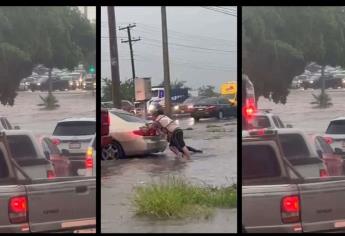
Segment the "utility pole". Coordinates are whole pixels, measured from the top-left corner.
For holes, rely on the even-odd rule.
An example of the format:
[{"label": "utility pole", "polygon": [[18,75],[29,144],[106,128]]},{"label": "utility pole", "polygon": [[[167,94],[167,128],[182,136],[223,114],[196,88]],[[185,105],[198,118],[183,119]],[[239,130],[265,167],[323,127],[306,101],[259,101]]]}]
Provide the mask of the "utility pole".
[{"label": "utility pole", "polygon": [[172,115],[171,114],[171,102],[170,73],[169,62],[168,43],[167,26],[166,11],[166,7],[162,5],[161,9],[162,27],[162,36],[163,52],[163,56],[164,76],[164,89],[165,95],[164,93],[165,101],[165,114],[168,116]]},{"label": "utility pole", "polygon": [[109,6],[107,7],[108,13],[108,19],[109,35],[110,57],[111,66],[112,88],[112,96],[113,106],[116,108],[121,108],[120,89],[120,80],[119,67],[118,52],[117,43],[116,28],[115,15],[115,11],[113,6]]},{"label": "utility pole", "polygon": [[88,19],[88,11],[87,6],[84,6],[84,14],[86,19]]},{"label": "utility pole", "polygon": [[128,36],[128,40],[121,40],[121,43],[129,43],[130,54],[131,58],[132,74],[132,78],[133,88],[134,86],[134,79],[136,78],[135,71],[134,59],[133,55],[133,51],[132,42],[138,41],[141,40],[140,37],[136,39],[134,37],[132,40],[131,35],[131,28],[136,27],[136,26],[134,23],[133,25],[129,24],[128,26],[124,27],[119,27],[119,30],[125,30],[126,28]]}]

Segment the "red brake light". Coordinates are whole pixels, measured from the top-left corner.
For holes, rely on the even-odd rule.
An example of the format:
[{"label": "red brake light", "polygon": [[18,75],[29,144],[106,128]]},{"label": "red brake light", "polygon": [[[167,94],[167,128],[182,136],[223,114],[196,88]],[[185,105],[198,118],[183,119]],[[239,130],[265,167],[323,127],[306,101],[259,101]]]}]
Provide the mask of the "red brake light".
[{"label": "red brake light", "polygon": [[86,168],[93,168],[93,148],[91,147],[90,146],[87,150],[86,154],[86,158],[85,163]]},{"label": "red brake light", "polygon": [[330,137],[323,137],[324,140],[329,144],[333,143],[333,139]]},{"label": "red brake light", "polygon": [[86,168],[93,168],[93,159],[88,158],[87,160],[86,158]]},{"label": "red brake light", "polygon": [[104,136],[108,135],[109,133],[110,118],[108,112],[109,111],[102,111],[101,116],[101,135]]},{"label": "red brake light", "polygon": [[47,178],[50,179],[54,179],[56,176],[54,171],[52,170],[47,170]]},{"label": "red brake light", "polygon": [[157,135],[157,131],[154,129],[152,128],[148,129],[143,127],[138,130],[134,130],[133,132],[135,135],[144,136],[155,136]]},{"label": "red brake light", "polygon": [[295,195],[291,195],[293,196],[287,196],[282,198],[281,203],[281,212],[282,222],[285,223],[295,223],[300,221],[300,201],[299,196]]},{"label": "red brake light", "polygon": [[26,196],[18,196],[10,198],[9,203],[8,210],[9,215],[9,219],[12,224],[17,224],[27,222],[27,206],[28,204]]},{"label": "red brake light", "polygon": [[54,138],[55,139],[52,139],[53,144],[58,145],[62,142],[58,139]]},{"label": "red brake light", "polygon": [[329,175],[326,169],[320,169],[320,177],[328,177]]}]

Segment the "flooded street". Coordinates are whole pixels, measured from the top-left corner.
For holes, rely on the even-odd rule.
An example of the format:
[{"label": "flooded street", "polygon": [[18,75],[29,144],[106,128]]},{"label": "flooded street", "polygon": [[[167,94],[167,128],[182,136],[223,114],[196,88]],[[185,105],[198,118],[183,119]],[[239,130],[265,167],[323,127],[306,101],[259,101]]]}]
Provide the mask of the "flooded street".
[{"label": "flooded street", "polygon": [[285,124],[292,124],[294,128],[299,128],[304,130],[309,133],[324,133],[326,130],[330,120],[336,118],[340,116],[344,116],[345,106],[344,100],[345,94],[345,89],[330,89],[326,91],[332,100],[333,106],[325,109],[317,109],[312,107],[315,106],[309,103],[315,100],[312,96],[312,93],[316,95],[320,94],[320,90],[310,90],[290,90],[290,94],[287,98],[287,102],[285,105],[272,103],[267,99],[260,97],[258,104],[259,109],[272,109],[272,112],[279,115],[282,120]]},{"label": "flooded street", "polygon": [[192,161],[188,162],[176,161],[172,152],[168,149],[164,153],[143,157],[136,157],[113,161],[102,162],[101,223],[102,232],[118,232],[126,233],[131,232],[154,233],[181,232],[196,233],[205,232],[224,233],[237,232],[237,214],[236,209],[216,209],[214,216],[209,219],[171,220],[154,220],[143,217],[136,217],[134,211],[132,201],[135,186],[163,179],[171,175],[183,177],[192,182],[200,184],[206,184],[216,186],[228,186],[236,182],[237,170],[237,124],[236,119],[224,120],[220,121],[211,119],[209,120],[202,120],[198,123],[194,123],[193,118],[181,118],[178,122],[184,130],[185,141],[187,145],[203,150],[203,153],[192,154]]},{"label": "flooded street", "polygon": [[52,134],[53,131],[57,122],[68,117],[95,117],[96,105],[95,96],[92,95],[92,91],[75,90],[75,91],[52,92],[57,99],[60,106],[58,109],[50,111],[46,110],[40,110],[42,107],[36,105],[43,103],[39,96],[40,95],[43,97],[47,96],[47,92],[33,92],[29,91],[19,92],[15,100],[14,106],[0,106],[0,116],[6,116],[13,125],[19,125],[21,129],[30,130],[39,134]]}]

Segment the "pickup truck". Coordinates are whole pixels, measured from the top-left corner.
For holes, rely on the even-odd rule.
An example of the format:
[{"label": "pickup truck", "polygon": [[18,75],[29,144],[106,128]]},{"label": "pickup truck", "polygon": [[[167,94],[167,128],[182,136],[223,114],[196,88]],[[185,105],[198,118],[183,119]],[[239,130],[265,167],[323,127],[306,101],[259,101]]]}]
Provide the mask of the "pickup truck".
[{"label": "pickup truck", "polygon": [[345,232],[345,207],[344,203],[345,193],[345,177],[310,178],[306,179],[299,174],[291,164],[284,156],[276,131],[272,130],[265,130],[262,135],[251,135],[242,139],[242,231],[249,233],[285,233],[320,232]]},{"label": "pickup truck", "polygon": [[[47,179],[31,179],[15,160],[12,156],[7,140],[6,134],[3,132],[0,133],[0,233],[39,232],[78,232],[89,231],[95,229],[96,191],[96,182],[94,177],[82,177]],[[17,177],[17,170],[26,178],[24,180]]]}]

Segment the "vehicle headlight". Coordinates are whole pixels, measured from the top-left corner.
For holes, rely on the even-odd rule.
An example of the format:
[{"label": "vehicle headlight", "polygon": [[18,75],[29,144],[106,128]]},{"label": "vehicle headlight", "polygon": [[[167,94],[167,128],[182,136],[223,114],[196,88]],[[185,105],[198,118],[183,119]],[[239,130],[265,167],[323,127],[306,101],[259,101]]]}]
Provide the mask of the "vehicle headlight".
[{"label": "vehicle headlight", "polygon": [[192,105],[188,105],[188,109],[191,109],[195,106]]},{"label": "vehicle headlight", "polygon": [[40,84],[42,83],[37,83],[38,86],[42,85]]},{"label": "vehicle headlight", "polygon": [[70,80],[69,85],[71,85],[72,87],[73,84],[72,80],[71,82]]},{"label": "vehicle headlight", "polygon": [[174,107],[174,110],[178,110],[179,108],[178,104],[177,106],[176,104]]},{"label": "vehicle headlight", "polygon": [[79,86],[79,82],[77,81],[76,80],[76,85]]},{"label": "vehicle headlight", "polygon": [[315,82],[313,81],[309,81],[309,83],[313,84]]},{"label": "vehicle headlight", "polygon": [[30,85],[30,83],[29,82],[25,82],[25,85]]},{"label": "vehicle headlight", "polygon": [[342,79],[342,82],[345,83],[345,79]]},{"label": "vehicle headlight", "polygon": [[93,85],[96,86],[96,83],[94,81]]}]

